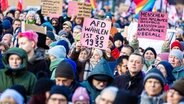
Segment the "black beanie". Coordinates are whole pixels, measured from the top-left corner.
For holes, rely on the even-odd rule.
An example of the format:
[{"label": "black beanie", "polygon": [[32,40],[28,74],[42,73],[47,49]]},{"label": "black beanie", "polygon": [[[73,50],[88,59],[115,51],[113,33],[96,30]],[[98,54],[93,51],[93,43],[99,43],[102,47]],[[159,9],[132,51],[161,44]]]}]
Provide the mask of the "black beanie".
[{"label": "black beanie", "polygon": [[171,89],[175,89],[177,91],[183,96],[184,96],[184,78],[177,80],[173,85]]},{"label": "black beanie", "polygon": [[164,88],[165,82],[165,78],[162,73],[161,73],[159,69],[155,68],[153,68],[149,70],[147,74],[146,72],[146,75],[144,79],[144,86],[146,82],[149,78],[153,78],[159,80],[159,81],[163,88]]},{"label": "black beanie", "polygon": [[66,78],[73,79],[75,78],[75,74],[72,66],[67,60],[64,60],[60,62],[56,70],[55,75],[56,79],[58,77],[62,77]]},{"label": "black beanie", "polygon": [[45,91],[50,91],[51,87],[56,84],[54,83],[55,82],[47,78],[39,78],[41,79],[37,80],[35,87],[34,86],[33,94],[39,94],[47,92]]},{"label": "black beanie", "polygon": [[50,96],[54,94],[60,94],[66,97],[67,101],[69,101],[71,94],[71,93],[70,89],[64,86],[61,86],[55,85],[51,88],[50,92]]},{"label": "black beanie", "polygon": [[116,33],[114,36],[114,40],[113,38],[114,42],[118,40],[122,41],[122,44],[124,39],[123,36],[122,37],[121,33]]},{"label": "black beanie", "polygon": [[149,50],[153,52],[153,53],[156,60],[157,54],[154,48],[150,47],[149,47],[145,49],[143,53],[143,58],[145,54],[148,50]]},{"label": "black beanie", "polygon": [[25,87],[21,85],[14,85],[9,89],[14,89],[15,90],[22,95],[24,99],[24,103],[26,103],[27,102],[26,91]]}]

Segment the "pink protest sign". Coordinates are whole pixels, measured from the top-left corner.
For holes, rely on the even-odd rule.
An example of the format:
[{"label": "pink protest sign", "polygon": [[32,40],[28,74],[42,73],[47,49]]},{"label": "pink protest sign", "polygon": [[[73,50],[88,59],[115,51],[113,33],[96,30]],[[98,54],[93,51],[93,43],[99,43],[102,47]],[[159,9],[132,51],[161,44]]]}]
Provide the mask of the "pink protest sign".
[{"label": "pink protest sign", "polygon": [[84,20],[82,32],[80,39],[82,45],[85,46],[90,47],[97,48],[105,50],[107,49],[109,37],[111,26],[111,22],[107,21],[94,19],[90,18],[85,18]]},{"label": "pink protest sign", "polygon": [[168,15],[166,13],[154,12],[140,12],[140,14],[138,22],[138,28],[137,32],[138,38],[145,38],[157,40],[164,40],[166,36],[167,25]]},{"label": "pink protest sign", "polygon": [[68,15],[71,16],[76,16],[77,15],[79,11],[78,2],[76,1],[70,1],[68,5]]}]

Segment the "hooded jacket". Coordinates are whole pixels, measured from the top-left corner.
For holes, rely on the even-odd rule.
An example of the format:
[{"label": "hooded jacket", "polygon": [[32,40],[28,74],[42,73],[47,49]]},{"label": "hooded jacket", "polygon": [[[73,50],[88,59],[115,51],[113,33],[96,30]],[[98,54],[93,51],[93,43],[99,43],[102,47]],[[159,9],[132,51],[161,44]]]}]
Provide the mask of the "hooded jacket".
[{"label": "hooded jacket", "polygon": [[[6,89],[12,86],[17,84],[22,85],[24,86],[28,95],[30,95],[32,92],[34,87],[37,80],[35,76],[35,75],[30,72],[27,71],[27,66],[28,58],[26,53],[23,49],[17,48],[11,48],[4,54],[3,59],[3,63],[5,67],[5,69],[1,70],[0,71],[0,92],[2,92]],[[9,64],[8,61],[9,56],[13,54],[14,54],[18,55],[21,58],[22,62],[22,63],[19,68],[15,69],[12,69]]]},{"label": "hooded jacket", "polygon": [[87,77],[87,81],[85,81],[81,84],[86,88],[87,88],[88,91],[91,99],[92,104],[96,103],[95,102],[96,97],[100,94],[101,90],[96,89],[93,85],[92,82],[94,76],[99,75],[104,75],[108,77],[109,77],[108,83],[106,87],[109,85],[111,85],[114,79],[112,70],[111,70],[109,65],[108,64],[105,59],[101,59],[100,61],[95,67],[92,71],[88,78]]}]

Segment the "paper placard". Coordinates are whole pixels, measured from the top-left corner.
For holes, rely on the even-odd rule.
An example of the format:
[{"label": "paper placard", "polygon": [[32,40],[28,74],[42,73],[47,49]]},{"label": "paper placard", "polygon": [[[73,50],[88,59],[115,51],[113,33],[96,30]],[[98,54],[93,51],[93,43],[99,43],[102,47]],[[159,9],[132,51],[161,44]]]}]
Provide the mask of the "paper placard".
[{"label": "paper placard", "polygon": [[70,16],[86,17],[91,17],[91,12],[92,8],[90,3],[80,2],[74,1],[70,1],[68,7],[68,13],[66,13]]},{"label": "paper placard", "polygon": [[105,50],[107,49],[109,37],[111,26],[111,22],[107,21],[94,19],[90,18],[85,18],[84,21],[83,25],[82,34],[80,38],[81,44],[84,46],[90,47],[97,48]]},{"label": "paper placard", "polygon": [[168,19],[168,15],[166,13],[154,12],[140,12],[140,14],[138,22],[138,28],[137,32],[138,38],[145,38],[157,40],[165,40],[167,28],[168,22],[167,24]]},{"label": "paper placard", "polygon": [[47,31],[46,27],[40,26],[33,24],[27,24],[24,22],[22,22],[21,31],[23,32],[28,30],[32,30],[32,31],[41,33],[46,34],[46,29]]},{"label": "paper placard", "polygon": [[41,5],[42,9],[41,7],[41,12],[44,16],[57,17],[61,16],[62,12],[62,4],[63,0],[41,0]]}]

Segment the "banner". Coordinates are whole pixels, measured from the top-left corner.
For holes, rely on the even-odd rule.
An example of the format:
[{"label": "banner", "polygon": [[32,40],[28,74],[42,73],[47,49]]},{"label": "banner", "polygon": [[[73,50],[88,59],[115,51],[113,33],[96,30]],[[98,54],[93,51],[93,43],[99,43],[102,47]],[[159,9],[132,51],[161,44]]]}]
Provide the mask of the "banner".
[{"label": "banner", "polygon": [[53,17],[58,17],[62,15],[62,4],[63,0],[41,0],[41,5],[42,9],[41,7],[41,12],[44,16]]},{"label": "banner", "polygon": [[83,25],[82,34],[80,38],[81,44],[84,46],[90,47],[97,48],[105,50],[107,49],[109,38],[111,26],[111,22],[102,20],[93,19],[89,18],[85,18],[84,21]]},{"label": "banner", "polygon": [[80,2],[74,1],[70,1],[68,7],[68,13],[66,13],[70,16],[86,17],[91,17],[91,12],[92,8],[90,3]]},{"label": "banner", "polygon": [[138,38],[145,38],[157,40],[164,40],[166,36],[168,16],[166,13],[154,12],[140,12],[140,16],[138,22],[138,27],[137,32]]}]

